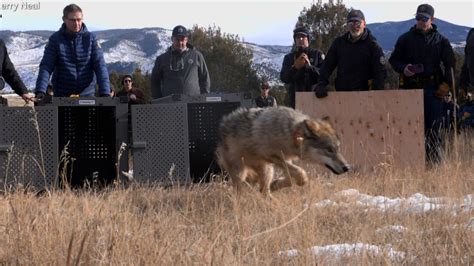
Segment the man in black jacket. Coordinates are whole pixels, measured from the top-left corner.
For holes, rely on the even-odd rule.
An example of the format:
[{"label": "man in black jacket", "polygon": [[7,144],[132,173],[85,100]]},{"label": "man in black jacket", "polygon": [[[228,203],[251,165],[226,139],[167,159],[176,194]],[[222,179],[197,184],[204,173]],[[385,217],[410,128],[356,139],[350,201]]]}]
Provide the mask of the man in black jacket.
[{"label": "man in black jacket", "polygon": [[18,95],[22,97],[22,99],[26,102],[34,100],[33,96],[29,94],[27,89],[23,82],[16,71],[13,64],[10,59],[4,41],[0,39],[0,90],[3,89],[4,81],[6,81]]},{"label": "man in black jacket", "polygon": [[320,73],[320,80],[315,89],[315,93],[318,98],[322,98],[327,96],[327,86],[329,83],[329,77],[337,66],[337,74],[335,84],[336,91],[362,91],[374,89],[379,90],[384,89],[386,75],[385,58],[382,50],[375,38],[366,27],[365,17],[361,10],[351,10],[348,15],[347,20],[347,32],[333,41],[321,68]]},{"label": "man in black jacket", "polygon": [[[439,33],[435,24],[433,24],[434,18],[434,8],[428,4],[423,4],[418,6],[416,14],[416,25],[412,27],[409,31],[401,35],[397,41],[389,61],[395,71],[400,74],[400,87],[406,89],[423,89],[424,97],[425,141],[426,159],[429,167],[440,162],[441,158],[441,149],[443,145],[440,131],[442,127],[443,115],[443,99],[449,90],[448,84],[452,84],[451,73],[451,68],[454,73],[455,59],[453,50],[448,39]],[[441,68],[441,63],[443,63],[445,72]]]},{"label": "man in black jacket", "polygon": [[323,59],[323,55],[318,49],[308,48],[311,40],[309,29],[303,26],[298,26],[293,30],[294,46],[292,51],[285,56],[283,62],[280,74],[280,79],[288,86],[289,103],[290,107],[295,108],[295,91],[312,91],[314,86],[318,80],[319,72]]},{"label": "man in black jacket", "polygon": [[469,32],[466,39],[465,54],[465,58],[461,73],[460,82],[461,87],[465,89],[464,94],[467,92],[474,93],[474,27]]}]

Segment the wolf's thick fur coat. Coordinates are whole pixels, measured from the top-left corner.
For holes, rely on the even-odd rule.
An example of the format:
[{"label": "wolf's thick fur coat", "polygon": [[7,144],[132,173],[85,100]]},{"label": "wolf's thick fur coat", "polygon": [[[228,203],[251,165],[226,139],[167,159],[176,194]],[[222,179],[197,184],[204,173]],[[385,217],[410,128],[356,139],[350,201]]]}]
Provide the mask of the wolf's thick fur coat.
[{"label": "wolf's thick fur coat", "polygon": [[[241,108],[224,117],[220,125],[219,140],[216,152],[220,166],[227,171],[238,192],[244,182],[259,183],[261,192],[268,195],[271,191],[290,186],[294,183],[301,186],[308,182],[306,171],[294,162],[298,160],[303,160],[324,165],[338,175],[349,170],[345,160],[338,150],[339,146],[339,141],[333,128],[327,120],[313,119],[302,113],[286,107],[278,107],[276,108]],[[274,166],[281,168],[285,174],[283,179],[274,179]]]}]

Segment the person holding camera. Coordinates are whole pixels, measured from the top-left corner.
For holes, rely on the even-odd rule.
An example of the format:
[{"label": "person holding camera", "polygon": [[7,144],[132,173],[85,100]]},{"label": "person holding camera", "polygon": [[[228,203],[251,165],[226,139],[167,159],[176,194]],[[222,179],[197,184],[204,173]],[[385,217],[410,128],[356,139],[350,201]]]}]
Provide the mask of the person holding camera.
[{"label": "person holding camera", "polygon": [[336,91],[356,91],[379,90],[383,90],[385,85],[386,71],[385,65],[386,61],[382,49],[370,31],[366,27],[365,17],[362,11],[353,9],[349,13],[347,17],[347,32],[334,40],[329,49],[325,60],[320,71],[320,80],[314,90],[316,97],[321,98],[328,96],[327,87],[329,83],[329,77],[337,66],[337,74],[335,82],[335,87]]},{"label": "person holding camera", "polygon": [[[444,114],[443,107],[443,98],[449,91],[449,84],[452,84],[451,71],[454,73],[455,59],[453,50],[448,39],[439,33],[435,24],[433,24],[434,18],[434,8],[428,4],[422,4],[417,7],[415,18],[417,23],[407,32],[401,35],[398,39],[389,61],[394,70],[400,74],[400,88],[407,89],[423,89],[424,98],[425,144],[427,166],[432,166],[441,162],[441,148],[444,146],[441,134],[442,123]],[[441,62],[444,67],[444,72],[441,67]]]},{"label": "person holding camera", "polygon": [[289,106],[295,109],[295,91],[312,91],[314,85],[317,83],[319,75],[319,69],[323,61],[324,56],[321,51],[309,47],[311,40],[309,29],[306,27],[297,25],[293,32],[294,46],[292,51],[286,55],[285,55],[280,73],[280,79],[287,85],[289,98]]}]

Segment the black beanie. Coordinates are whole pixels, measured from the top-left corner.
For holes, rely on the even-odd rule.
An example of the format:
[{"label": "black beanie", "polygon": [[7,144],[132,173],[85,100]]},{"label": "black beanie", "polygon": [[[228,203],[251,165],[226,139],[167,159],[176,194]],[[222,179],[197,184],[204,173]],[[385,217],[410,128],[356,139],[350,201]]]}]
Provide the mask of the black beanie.
[{"label": "black beanie", "polygon": [[293,32],[293,39],[295,39],[297,34],[305,35],[308,39],[308,41],[311,41],[311,37],[308,28],[304,26],[299,26],[295,28]]}]

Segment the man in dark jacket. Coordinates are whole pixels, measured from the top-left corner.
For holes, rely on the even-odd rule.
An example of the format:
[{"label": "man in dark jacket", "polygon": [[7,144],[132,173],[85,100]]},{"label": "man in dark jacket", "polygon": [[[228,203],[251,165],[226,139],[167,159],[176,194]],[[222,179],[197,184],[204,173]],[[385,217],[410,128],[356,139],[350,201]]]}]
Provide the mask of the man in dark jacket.
[{"label": "man in dark jacket", "polygon": [[375,38],[366,27],[365,17],[361,10],[351,10],[348,15],[347,20],[348,31],[334,40],[323,63],[320,72],[320,80],[315,89],[315,93],[318,98],[327,97],[327,86],[329,83],[329,77],[337,66],[337,74],[335,82],[335,87],[336,91],[364,91],[373,89],[378,90],[384,89],[386,75],[385,58],[382,50]]},{"label": "man in dark jacket", "polygon": [[[461,73],[460,84],[467,92],[474,93],[474,27],[469,32],[466,39],[465,54],[465,58]],[[463,93],[466,94],[466,92]]]},{"label": "man in dark jacket", "polygon": [[64,8],[63,13],[63,22],[62,27],[49,38],[49,41],[45,48],[44,55],[42,59],[36,84],[36,92],[37,98],[41,98],[45,95],[50,77],[52,73],[52,83],[54,91],[54,96],[61,97],[68,97],[72,95],[89,96],[93,96],[95,93],[96,77],[99,87],[99,96],[110,96],[110,86],[108,74],[101,47],[95,35],[89,31],[83,21],[83,16],[81,8],[73,3]]},{"label": "man in dark jacket", "polygon": [[151,80],[151,90],[153,99],[167,96],[173,94],[195,95],[209,93],[210,91],[210,78],[206,63],[202,54],[188,43],[188,31],[184,26],[178,25],[172,30],[172,46],[164,53],[157,57],[152,71]]},{"label": "man in dark jacket", "polygon": [[29,94],[27,89],[23,82],[16,71],[13,64],[10,59],[4,41],[0,39],[0,91],[4,86],[4,81],[6,81],[18,95],[22,97],[25,102],[33,101],[33,97]]},{"label": "man in dark jacket", "polygon": [[[431,5],[423,4],[418,6],[416,14],[416,25],[407,32],[400,36],[396,43],[395,47],[389,60],[394,70],[400,74],[400,87],[406,89],[423,89],[424,97],[425,141],[426,156],[428,167],[440,162],[441,158],[441,149],[443,145],[440,131],[444,114],[443,109],[443,99],[449,90],[448,84],[451,84],[451,68],[454,73],[455,60],[453,50],[448,39],[441,35],[437,30],[436,25],[432,24],[434,20],[434,9]],[[445,71],[443,72],[441,68],[441,63],[443,63]]]},{"label": "man in dark jacket", "polygon": [[280,79],[287,85],[289,98],[289,103],[290,107],[295,108],[295,91],[312,91],[315,84],[318,82],[319,70],[323,61],[323,55],[319,50],[308,47],[311,41],[309,29],[303,26],[296,26],[293,32],[294,46],[292,51],[286,55],[285,55],[280,73]]}]

